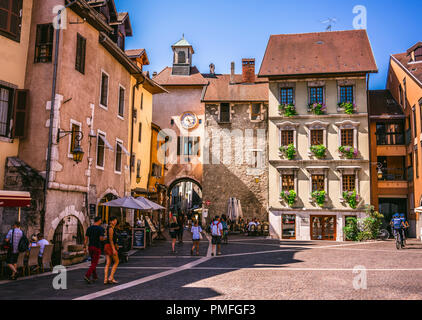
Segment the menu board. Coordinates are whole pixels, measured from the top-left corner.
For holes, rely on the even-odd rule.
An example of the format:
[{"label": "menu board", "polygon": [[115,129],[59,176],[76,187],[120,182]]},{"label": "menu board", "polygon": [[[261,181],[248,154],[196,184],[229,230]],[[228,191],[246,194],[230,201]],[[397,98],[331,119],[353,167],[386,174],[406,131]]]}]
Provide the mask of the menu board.
[{"label": "menu board", "polygon": [[138,249],[143,249],[146,247],[145,244],[145,238],[146,232],[145,228],[134,228],[133,231],[133,238],[132,236],[133,242],[133,248]]},{"label": "menu board", "polygon": [[146,216],[145,219],[147,222],[150,228],[152,233],[156,233],[157,231],[153,223],[151,222],[150,217]]}]

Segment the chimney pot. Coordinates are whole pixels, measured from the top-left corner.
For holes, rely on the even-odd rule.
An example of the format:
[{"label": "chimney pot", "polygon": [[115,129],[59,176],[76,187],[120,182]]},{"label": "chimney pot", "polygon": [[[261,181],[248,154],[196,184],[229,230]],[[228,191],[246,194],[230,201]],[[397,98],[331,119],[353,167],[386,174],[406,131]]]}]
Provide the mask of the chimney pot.
[{"label": "chimney pot", "polygon": [[255,81],[255,59],[242,59],[242,79],[243,83],[254,83]]},{"label": "chimney pot", "polygon": [[233,84],[235,83],[235,62],[231,62],[231,68],[230,83]]}]

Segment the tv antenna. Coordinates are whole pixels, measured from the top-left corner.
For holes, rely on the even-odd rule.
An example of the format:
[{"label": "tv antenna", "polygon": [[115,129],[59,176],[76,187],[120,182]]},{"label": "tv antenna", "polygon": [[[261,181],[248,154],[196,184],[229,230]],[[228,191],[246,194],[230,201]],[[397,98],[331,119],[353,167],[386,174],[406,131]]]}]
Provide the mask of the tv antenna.
[{"label": "tv antenna", "polygon": [[332,31],[333,26],[337,21],[337,19],[335,18],[328,18],[325,20],[324,20],[320,22],[324,24],[328,24],[328,25],[326,29],[326,31]]}]

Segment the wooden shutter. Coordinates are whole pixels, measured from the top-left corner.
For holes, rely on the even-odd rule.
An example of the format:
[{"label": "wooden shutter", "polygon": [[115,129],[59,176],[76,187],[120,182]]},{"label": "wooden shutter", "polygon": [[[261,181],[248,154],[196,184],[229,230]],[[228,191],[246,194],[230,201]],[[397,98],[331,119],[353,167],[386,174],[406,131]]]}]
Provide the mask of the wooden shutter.
[{"label": "wooden shutter", "polygon": [[182,139],[179,135],[177,143],[177,155],[180,156],[181,154],[181,147]]},{"label": "wooden shutter", "polygon": [[27,131],[26,128],[28,124],[29,102],[29,90],[16,90],[14,102],[13,133],[13,137],[24,139],[26,136]]},{"label": "wooden shutter", "polygon": [[85,73],[85,65],[86,45],[86,39],[79,34],[77,34],[76,59],[75,66],[76,70],[77,70],[83,74]]}]

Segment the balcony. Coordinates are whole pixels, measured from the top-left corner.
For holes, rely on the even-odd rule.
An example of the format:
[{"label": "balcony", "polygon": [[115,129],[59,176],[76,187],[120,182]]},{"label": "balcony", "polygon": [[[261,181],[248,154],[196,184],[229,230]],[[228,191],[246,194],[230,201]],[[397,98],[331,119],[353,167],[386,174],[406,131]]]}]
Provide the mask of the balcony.
[{"label": "balcony", "polygon": [[405,143],[406,141],[406,146],[409,146],[412,142],[412,133],[410,129],[406,131],[406,139]]},{"label": "balcony", "polygon": [[406,170],[403,168],[381,168],[382,176],[379,172],[378,180],[381,181],[406,181]]},{"label": "balcony", "polygon": [[414,172],[413,167],[409,167],[408,169],[407,167],[407,181],[409,182],[413,182],[414,178]]},{"label": "balcony", "polygon": [[404,133],[376,133],[377,143],[378,146],[390,146],[405,145],[405,137]]}]

